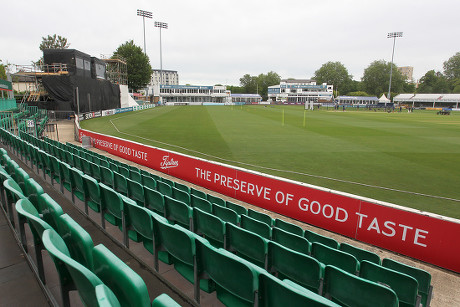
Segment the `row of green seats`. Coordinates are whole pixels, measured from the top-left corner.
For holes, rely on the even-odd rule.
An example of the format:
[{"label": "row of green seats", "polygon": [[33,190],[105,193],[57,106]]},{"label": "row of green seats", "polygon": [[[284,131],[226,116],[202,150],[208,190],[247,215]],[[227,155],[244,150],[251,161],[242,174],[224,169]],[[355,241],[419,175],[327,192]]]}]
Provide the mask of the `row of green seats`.
[{"label": "row of green seats", "polygon": [[[61,295],[65,306],[70,306],[69,291],[77,289],[85,306],[151,306],[150,300],[146,286],[141,278],[117,257],[101,244],[95,247],[89,234],[69,216],[63,212],[62,208],[47,194],[43,192],[42,187],[31,178],[12,160],[7,156],[6,151],[1,150],[1,160],[0,174],[2,181],[2,207],[6,208],[11,224],[17,226],[22,245],[27,253],[28,245],[24,226],[28,223],[34,238],[34,245],[37,267],[40,279],[45,285],[46,281],[43,267],[42,250],[46,249],[52,256],[59,274],[61,282]],[[169,298],[163,295],[152,302],[152,306],[180,306]],[[103,286],[102,290],[96,292],[96,286]],[[16,216],[13,216],[13,206],[16,210]],[[16,180],[24,187],[23,190]]]}]

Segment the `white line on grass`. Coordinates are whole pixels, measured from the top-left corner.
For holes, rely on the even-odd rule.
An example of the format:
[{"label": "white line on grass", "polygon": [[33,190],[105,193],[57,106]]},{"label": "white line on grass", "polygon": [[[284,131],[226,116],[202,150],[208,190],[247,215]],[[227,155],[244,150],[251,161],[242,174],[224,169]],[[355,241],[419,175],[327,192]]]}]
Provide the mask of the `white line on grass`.
[{"label": "white line on grass", "polygon": [[289,173],[294,174],[316,178],[329,180],[344,183],[372,188],[402,193],[415,195],[432,198],[439,199],[447,200],[456,202],[460,202],[460,200],[458,199],[434,195],[427,194],[416,192],[397,189],[386,187],[371,185],[363,183],[322,176],[299,172],[296,171],[284,170],[251,164],[243,162],[226,159],[183,147],[139,136],[123,132],[118,129],[111,119],[110,122],[114,127],[118,133],[137,138],[165,145],[201,155],[214,159],[223,161],[229,163],[239,164],[257,168],[285,173]]}]

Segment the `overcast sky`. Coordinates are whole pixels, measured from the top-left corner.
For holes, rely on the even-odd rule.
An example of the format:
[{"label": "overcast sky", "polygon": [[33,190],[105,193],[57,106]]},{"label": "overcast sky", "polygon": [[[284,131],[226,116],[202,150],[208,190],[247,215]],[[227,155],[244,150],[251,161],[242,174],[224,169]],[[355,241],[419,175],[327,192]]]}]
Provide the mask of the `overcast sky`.
[{"label": "overcast sky", "polygon": [[2,30],[0,36],[0,60],[14,64],[29,64],[42,56],[38,48],[43,36],[56,33],[69,39],[70,47],[97,57],[102,54],[111,55],[119,45],[132,38],[137,46],[144,46],[142,17],[136,16],[136,10],[140,9],[153,12],[153,19],[145,19],[147,53],[153,68],[160,67],[159,29],[154,27],[154,21],[168,22],[170,28],[162,31],[163,59],[163,69],[177,70],[181,84],[209,85],[218,84],[239,85],[239,78],[247,73],[254,75],[275,71],[283,78],[311,78],[320,66],[329,61],[341,61],[355,80],[360,80],[365,68],[375,60],[391,61],[393,39],[387,39],[387,32],[404,32],[403,37],[396,40],[395,56],[394,61],[397,66],[414,66],[414,77],[418,79],[431,69],[442,71],[443,63],[460,50],[460,0],[418,1],[392,0],[381,1],[359,0],[324,0],[318,1],[296,0],[246,0],[218,1],[214,0],[116,1],[102,1],[25,0],[19,1],[2,1]]}]

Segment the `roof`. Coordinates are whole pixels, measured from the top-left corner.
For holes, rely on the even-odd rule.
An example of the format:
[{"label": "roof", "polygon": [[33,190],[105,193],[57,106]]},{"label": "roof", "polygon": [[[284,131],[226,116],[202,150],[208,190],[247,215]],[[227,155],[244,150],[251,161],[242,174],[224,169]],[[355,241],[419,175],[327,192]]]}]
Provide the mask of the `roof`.
[{"label": "roof", "polygon": [[290,83],[307,83],[316,82],[316,80],[312,79],[282,79],[281,82]]},{"label": "roof", "polygon": [[460,94],[405,94],[398,94],[394,99],[394,101],[405,101],[426,102],[460,102]]},{"label": "roof", "polygon": [[261,98],[261,95],[257,94],[231,94],[231,97],[249,98]]},{"label": "roof", "polygon": [[375,96],[370,96],[372,97],[366,96],[338,96],[337,99],[342,100],[363,100],[374,101],[378,101],[379,99]]}]

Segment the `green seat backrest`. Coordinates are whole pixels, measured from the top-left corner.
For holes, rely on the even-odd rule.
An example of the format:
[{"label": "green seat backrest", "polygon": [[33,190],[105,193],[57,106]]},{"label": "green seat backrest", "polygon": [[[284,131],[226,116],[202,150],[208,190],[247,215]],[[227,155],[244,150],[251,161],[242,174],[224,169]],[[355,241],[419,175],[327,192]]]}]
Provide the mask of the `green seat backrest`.
[{"label": "green seat backrest", "polygon": [[245,215],[241,215],[241,221],[240,219],[241,228],[245,229],[251,232],[255,233],[268,240],[270,240],[271,239],[272,231],[271,227],[264,223],[260,221]]},{"label": "green seat backrest", "polygon": [[285,221],[281,219],[276,218],[274,221],[274,222],[273,226],[283,230],[299,236],[303,236],[305,234],[304,233],[303,229],[299,226]]},{"label": "green seat backrest", "polygon": [[273,226],[272,231],[272,241],[279,243],[285,247],[306,255],[310,255],[311,251],[311,243],[305,238],[301,236],[296,235],[279,228]]},{"label": "green seat backrest", "polygon": [[127,181],[127,177],[117,172],[113,172],[114,178],[114,183],[113,188],[118,192],[124,195],[127,195],[128,191]]},{"label": "green seat backrest", "polygon": [[248,211],[244,206],[238,204],[232,203],[234,202],[227,201],[226,203],[226,207],[233,210],[239,215],[247,215]]},{"label": "green seat backrest", "polygon": [[57,222],[59,223],[57,231],[64,241],[68,249],[72,259],[75,260],[89,269],[93,271],[93,258],[92,253],[94,246],[91,236],[76,222],[67,214],[62,214]]},{"label": "green seat backrest", "polygon": [[184,203],[167,196],[165,196],[165,218],[171,222],[176,223],[180,225],[186,229],[191,229],[192,209],[191,207]]},{"label": "green seat backrest", "polygon": [[100,212],[101,208],[101,202],[100,187],[98,181],[94,178],[90,176],[86,175],[82,176],[85,189],[86,201],[86,202],[90,208],[96,212]]},{"label": "green seat backrest", "polygon": [[316,233],[306,229],[304,231],[304,236],[309,242],[314,243],[312,242],[317,242],[330,247],[333,248],[338,249],[339,247],[339,243],[333,239]]},{"label": "green seat backrest", "polygon": [[111,224],[119,226],[121,225],[122,216],[123,208],[123,202],[121,197],[116,191],[109,187],[101,183],[100,182],[101,200],[101,206],[103,210],[105,219],[109,221]]},{"label": "green seat backrest", "polygon": [[204,192],[200,190],[198,190],[194,188],[190,188],[190,194],[193,195],[200,197],[204,199],[208,198],[207,197],[207,194]]},{"label": "green seat backrest", "polygon": [[40,218],[39,213],[33,204],[29,200],[25,199],[20,199],[15,203],[16,212],[20,215],[26,218],[30,226],[35,242],[41,242],[41,237],[43,233],[46,229],[53,229],[50,225]]},{"label": "green seat backrest", "polygon": [[222,206],[226,206],[226,201],[221,198],[220,197],[209,194],[207,196],[207,200],[212,204],[216,204]]},{"label": "green seat backrest", "polygon": [[418,291],[422,298],[421,302],[423,306],[429,306],[431,299],[432,295],[431,276],[427,271],[411,266],[404,264],[394,260],[388,258],[384,258],[382,262],[382,266],[386,267],[413,277],[418,281]]},{"label": "green seat backrest", "polygon": [[220,247],[224,247],[225,241],[225,223],[221,219],[198,208],[193,208],[193,232],[204,236],[209,242],[215,246]]},{"label": "green seat backrest", "polygon": [[86,174],[89,175],[90,175],[96,179],[96,180],[100,181],[101,177],[101,175],[100,166],[93,162],[89,162],[90,168],[91,168],[90,171],[92,172]]},{"label": "green seat backrest", "polygon": [[139,183],[142,183],[142,177],[139,171],[136,171],[132,169],[130,169],[129,178],[130,179]]},{"label": "green seat backrest", "polygon": [[269,215],[250,209],[248,209],[248,216],[266,224],[271,227],[273,224],[273,220]]},{"label": "green seat backrest", "polygon": [[237,255],[263,268],[265,267],[266,258],[268,246],[268,241],[262,237],[254,233],[241,228],[227,222],[226,227],[226,249],[233,252],[236,252]]},{"label": "green seat backrest", "polygon": [[108,168],[104,167],[100,167],[101,178],[101,182],[111,187],[113,187],[114,183],[114,176],[112,170],[111,170]]},{"label": "green seat backrest", "polygon": [[157,184],[157,191],[164,195],[164,196],[168,196],[171,197],[172,195],[172,189],[170,185],[164,182],[160,181],[158,181]]},{"label": "green seat backrest", "polygon": [[195,285],[199,279],[206,278],[211,278],[216,284],[217,298],[227,306],[251,306],[255,301],[258,288],[258,275],[259,271],[250,263],[230,253],[223,249],[218,249],[205,242],[200,241],[196,241],[196,252],[197,272]]},{"label": "green seat backrest", "polygon": [[293,283],[282,281],[272,276],[265,274],[259,274],[259,286],[258,290],[259,302],[258,306],[263,307],[288,306],[307,306],[311,307],[334,306],[340,306],[325,298],[320,295],[299,286],[293,286]]},{"label": "green seat backrest", "polygon": [[150,306],[150,301],[147,286],[141,277],[103,245],[100,244],[93,248],[94,268],[94,272],[114,293],[122,306]]},{"label": "green seat backrest", "polygon": [[191,202],[189,193],[186,192],[176,188],[177,187],[173,187],[172,190],[172,197],[177,200],[181,201],[187,204],[188,205],[190,205],[190,201]]},{"label": "green seat backrest", "polygon": [[90,163],[91,163],[90,161],[84,158],[80,158],[81,163],[82,167],[82,171],[86,174],[91,175],[92,173],[92,167]]},{"label": "green seat backrest", "polygon": [[164,216],[164,196],[159,192],[150,188],[144,186],[145,207],[163,216]]},{"label": "green seat backrest", "polygon": [[129,178],[129,168],[123,167],[124,166],[119,166],[118,169],[118,173],[124,177],[127,178]]},{"label": "green seat backrest", "polygon": [[365,260],[380,265],[381,261],[380,262],[380,257],[376,254],[370,251],[362,249],[346,243],[341,243],[339,249],[350,254],[354,256],[361,262]]},{"label": "green seat backrest", "polygon": [[128,188],[128,197],[132,199],[137,202],[137,204],[143,206],[145,201],[144,192],[144,188],[142,184],[134,180],[130,179],[126,179]]},{"label": "green seat backrest", "polygon": [[195,208],[198,208],[206,212],[211,213],[212,213],[212,204],[207,200],[203,198],[199,197],[195,195],[191,195],[190,205]]},{"label": "green seat backrest", "polygon": [[25,186],[24,195],[27,195],[27,197],[34,205],[38,210],[38,196],[44,193],[43,188],[32,178],[30,178],[25,181]]},{"label": "green seat backrest", "polygon": [[175,188],[176,188],[182,191],[188,193],[186,194],[190,194],[190,188],[186,185],[181,183],[175,182]]},{"label": "green seat backrest", "polygon": [[380,307],[378,306],[398,307],[398,299],[394,291],[389,288],[367,280],[333,266],[327,265],[325,269],[325,274],[323,295],[329,299],[344,306],[357,306],[355,307],[373,306]]},{"label": "green seat backrest", "polygon": [[326,265],[331,265],[335,266],[352,274],[356,274],[359,270],[359,263],[357,259],[352,255],[316,242],[312,242],[312,249],[311,253],[313,257],[322,263]]},{"label": "green seat backrest", "polygon": [[84,196],[85,191],[83,181],[83,172],[75,168],[71,168],[70,170],[71,178],[71,185],[75,195],[81,200],[84,201],[85,199],[85,194]]},{"label": "green seat backrest", "polygon": [[361,263],[359,276],[368,280],[388,286],[397,294],[399,300],[400,306],[418,306],[417,302],[418,296],[418,283],[416,279],[410,276],[365,260],[361,262]]},{"label": "green seat backrest", "polygon": [[[68,250],[62,238],[53,230],[46,230],[43,234],[43,244],[52,257],[58,271],[62,271],[63,264],[70,274],[74,284],[75,284],[83,303],[88,306],[97,306],[97,301],[95,287],[104,283],[91,271],[71,258]],[[60,273],[61,281],[61,286],[66,283],[62,278]]]},{"label": "green seat backrest", "polygon": [[154,179],[150,176],[146,175],[142,175],[142,182],[144,186],[149,188],[153,190],[156,190],[157,188],[157,183],[155,179]]},{"label": "green seat backrest", "polygon": [[21,168],[16,168],[15,171],[13,179],[16,181],[23,191],[25,190],[25,183],[28,178],[29,180],[29,176],[27,172],[26,172]]},{"label": "green seat backrest", "polygon": [[309,256],[285,247],[275,242],[271,241],[268,243],[267,266],[267,271],[271,273],[276,273],[279,279],[289,279],[310,290],[320,294],[322,293],[322,286],[324,275],[324,266],[317,260]]},{"label": "green seat backrest", "polygon": [[163,177],[161,181],[166,184],[170,186],[171,188],[175,186],[175,182],[173,180],[169,180],[169,179]]},{"label": "green seat backrest", "polygon": [[239,225],[240,221],[240,217],[234,210],[224,207],[222,207],[218,205],[214,205],[212,206],[213,212],[213,214],[221,219],[225,222],[231,223],[235,225]]},{"label": "green seat backrest", "polygon": [[58,230],[58,220],[61,215],[64,214],[63,210],[59,204],[50,197],[47,193],[44,193],[38,196],[38,204],[39,208],[38,210],[42,215],[42,219],[48,223],[53,229]]}]

